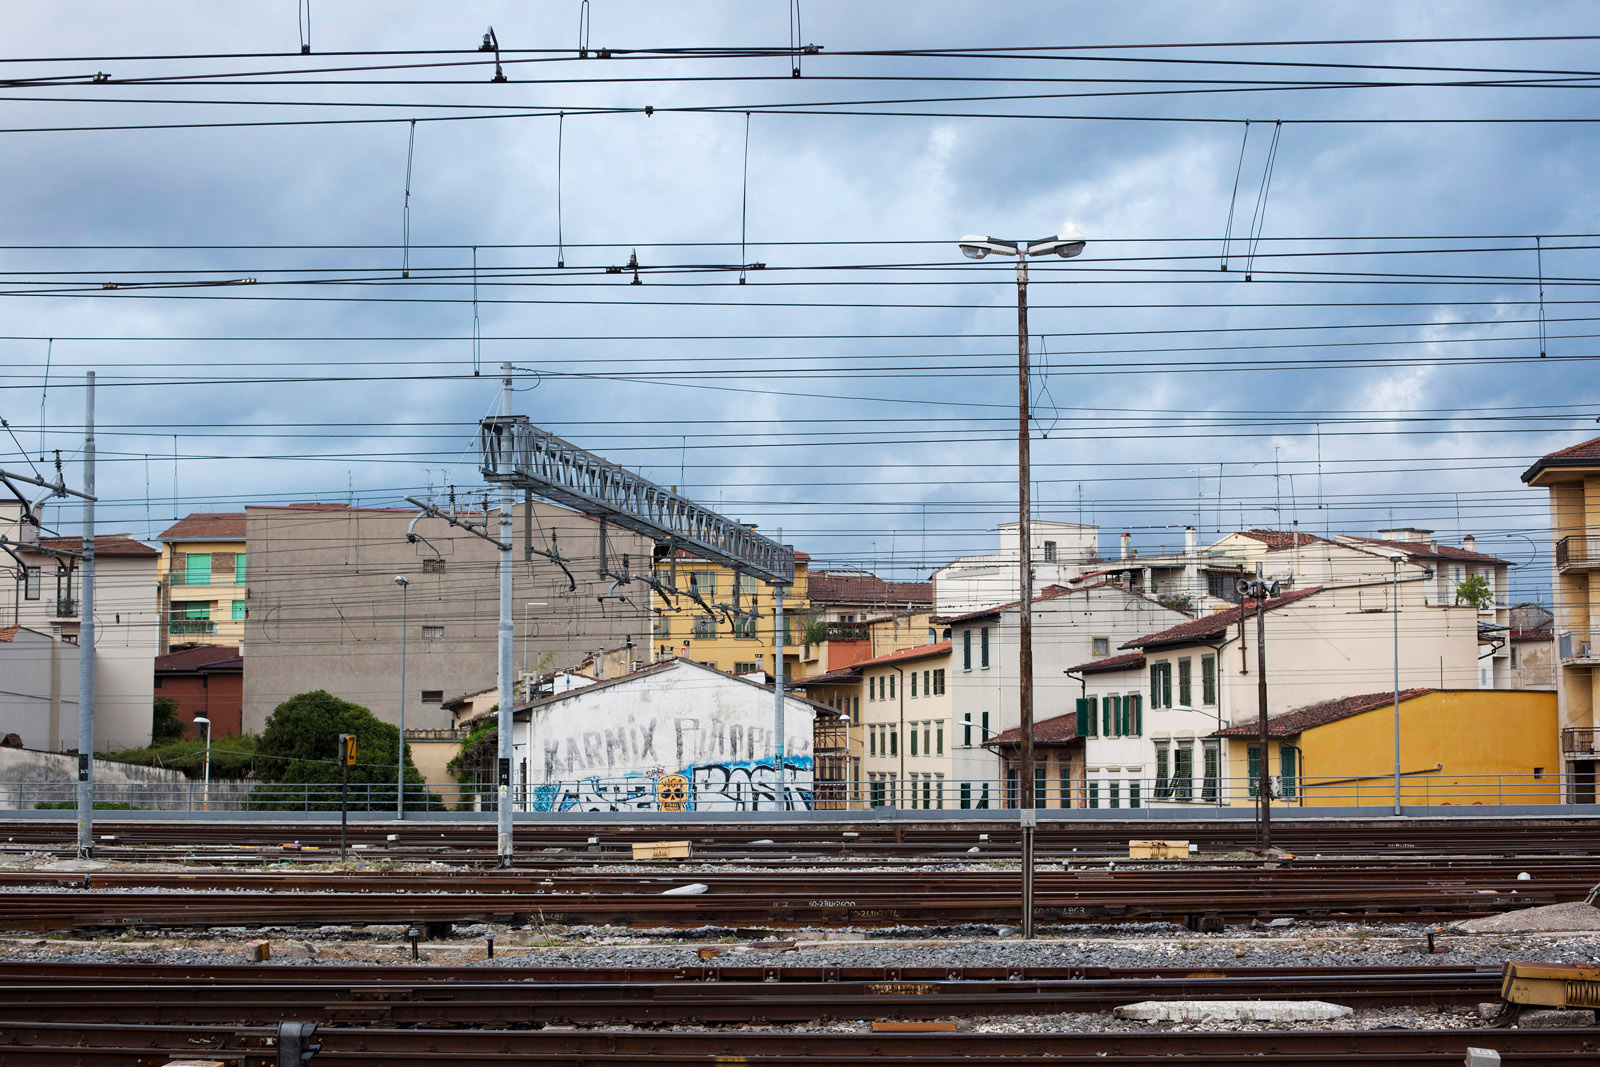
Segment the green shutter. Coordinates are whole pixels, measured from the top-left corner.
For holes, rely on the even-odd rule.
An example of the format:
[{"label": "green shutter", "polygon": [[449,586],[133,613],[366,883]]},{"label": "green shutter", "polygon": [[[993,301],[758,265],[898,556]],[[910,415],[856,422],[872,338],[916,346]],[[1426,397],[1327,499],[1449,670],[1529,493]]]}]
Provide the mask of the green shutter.
[{"label": "green shutter", "polygon": [[1124,696],[1119,699],[1120,718],[1119,723],[1119,735],[1129,737],[1132,733],[1132,711],[1131,704],[1132,696]]},{"label": "green shutter", "polygon": [[1160,665],[1153,663],[1149,666],[1150,678],[1150,695],[1153,708],[1160,707]]},{"label": "green shutter", "polygon": [[1192,660],[1189,656],[1178,660],[1178,705],[1184,707],[1192,707]]},{"label": "green shutter", "polygon": [[1098,724],[1099,726],[1098,712],[1099,698],[1095,696],[1089,696],[1087,714],[1089,729],[1088,736],[1093,737],[1099,736]]},{"label": "green shutter", "polygon": [[1137,782],[1133,782],[1129,784],[1129,808],[1139,808],[1141,805],[1141,785]]},{"label": "green shutter", "polygon": [[1127,698],[1131,705],[1131,735],[1136,736],[1142,736],[1142,696],[1138,694],[1132,694]]},{"label": "green shutter", "polygon": [[235,571],[234,578],[235,584],[242,585],[246,584],[246,553],[238,552],[235,558]]},{"label": "green shutter", "polygon": [[190,553],[185,556],[185,585],[211,585],[211,555],[207,553]]},{"label": "green shutter", "polygon": [[1285,745],[1280,745],[1281,772],[1283,784],[1283,796],[1290,799],[1296,795],[1298,752],[1296,748]]},{"label": "green shutter", "polygon": [[1205,706],[1214,706],[1217,702],[1217,660],[1215,655],[1202,656],[1202,701]]},{"label": "green shutter", "polygon": [[1115,736],[1113,722],[1115,697],[1109,695],[1102,698],[1102,736],[1109,738]]},{"label": "green shutter", "polygon": [[245,620],[246,614],[246,602],[243,600],[234,600],[232,603],[232,621],[241,621]]},{"label": "green shutter", "polygon": [[189,619],[209,620],[211,615],[211,608],[208,602],[190,602],[184,606],[184,616]]},{"label": "green shutter", "polygon": [[1076,708],[1075,731],[1077,737],[1082,738],[1089,736],[1088,713],[1088,699],[1084,697],[1076,698]]},{"label": "green shutter", "polygon": [[1261,770],[1261,754],[1259,746],[1252,745],[1248,749],[1248,796],[1255,797],[1259,795],[1259,781]]},{"label": "green shutter", "polygon": [[1169,708],[1173,707],[1172,695],[1172,671],[1171,662],[1162,664],[1162,706]]}]

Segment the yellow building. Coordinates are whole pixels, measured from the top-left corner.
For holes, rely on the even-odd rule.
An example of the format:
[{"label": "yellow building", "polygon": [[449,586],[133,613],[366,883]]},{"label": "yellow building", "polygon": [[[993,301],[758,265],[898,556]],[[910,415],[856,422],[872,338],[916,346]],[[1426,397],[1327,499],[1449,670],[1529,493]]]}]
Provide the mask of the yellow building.
[{"label": "yellow building", "polygon": [[[1400,693],[1400,751],[1401,803],[1405,806],[1457,806],[1562,802],[1555,693],[1534,691],[1410,689]],[[1325,702],[1269,718],[1268,773],[1280,779],[1278,804],[1313,806],[1390,805],[1394,795],[1394,694],[1390,691]],[[1229,727],[1215,734],[1234,748],[1229,765],[1248,769],[1249,783],[1235,778],[1225,791],[1233,805],[1254,806],[1260,753],[1258,728],[1252,723]]]},{"label": "yellow building", "polygon": [[1596,802],[1595,777],[1600,754],[1600,724],[1596,717],[1596,672],[1600,667],[1600,437],[1544,456],[1521,476],[1528,485],[1549,489],[1554,566],[1553,587],[1558,723],[1568,799],[1576,803]]},{"label": "yellow building", "polygon": [[[737,576],[731,568],[679,552],[675,559],[656,564],[656,580],[682,591],[667,604],[659,594],[651,593],[654,606],[654,657],[656,661],[680,656],[737,675],[774,670],[774,608],[773,587],[749,575]],[[787,680],[802,675],[804,615],[807,611],[807,554],[796,552],[794,583],[784,590],[784,672]]]},{"label": "yellow building", "polygon": [[162,546],[157,569],[161,601],[161,654],[176,646],[196,644],[242,646],[247,611],[245,513],[191,513],[159,535]]}]

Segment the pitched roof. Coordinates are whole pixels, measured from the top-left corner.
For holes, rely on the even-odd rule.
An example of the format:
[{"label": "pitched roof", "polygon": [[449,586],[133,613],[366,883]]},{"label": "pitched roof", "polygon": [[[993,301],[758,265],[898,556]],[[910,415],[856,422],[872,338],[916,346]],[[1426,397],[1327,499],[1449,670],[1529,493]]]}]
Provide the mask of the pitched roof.
[{"label": "pitched roof", "polygon": [[[1233,608],[1206,615],[1153,634],[1143,636],[1122,644],[1121,648],[1134,648],[1194,642],[1220,634],[1242,619],[1255,617],[1256,602],[1252,600]],[[1321,585],[1291,592],[1266,601],[1265,610],[1269,612],[1321,592]]]},{"label": "pitched roof", "polygon": [[[1066,744],[1077,740],[1075,714],[1066,714],[1041,720],[1036,720],[1033,725],[1034,744],[1057,745]],[[1020,746],[1022,734],[1019,726],[998,734],[983,743],[985,747],[994,746]]]},{"label": "pitched roof", "polygon": [[[160,555],[158,550],[135,539],[130,534],[121,533],[117,534],[97,534],[95,538],[95,552],[97,557],[111,556],[118,557],[156,557]],[[51,537],[39,539],[40,547],[52,549],[72,555],[81,555],[83,551],[83,537]]]},{"label": "pitched roof", "polygon": [[[529,702],[517,704],[512,709],[514,713],[534,710],[567,700],[584,698],[615,686],[669,670],[686,666],[719,676],[729,681],[771,692],[774,687],[717,669],[697,661],[679,657],[658,662],[609,680],[579,687]],[[785,699],[808,705],[816,712],[832,716],[840,714],[837,710],[797,694],[786,684]],[[486,713],[456,724],[460,726],[481,721],[490,716]]]},{"label": "pitched roof", "polygon": [[201,645],[156,657],[153,667],[157,673],[184,673],[202,670],[243,670],[243,661],[239,647]]},{"label": "pitched roof", "polygon": [[888,581],[866,572],[819,571],[808,576],[807,597],[812,604],[841,603],[881,606],[911,605],[932,607],[933,603],[933,587],[931,582]]},{"label": "pitched roof", "polygon": [[1477,562],[1512,565],[1509,561],[1489,555],[1445,545],[1437,545],[1420,542],[1400,541],[1351,536],[1349,540],[1401,552],[1411,558],[1467,562]]},{"label": "pitched roof", "polygon": [[1142,666],[1145,660],[1144,652],[1134,652],[1116,656],[1098,658],[1067,669],[1066,673],[1085,674],[1113,671]]},{"label": "pitched roof", "polygon": [[1547,622],[1542,627],[1531,629],[1514,629],[1510,631],[1510,640],[1515,641],[1553,641],[1553,627]]},{"label": "pitched roof", "polygon": [[182,518],[159,535],[159,540],[166,542],[190,540],[243,540],[246,535],[245,526],[246,516],[245,512],[231,513],[203,513],[192,513]]},{"label": "pitched roof", "polygon": [[1250,530],[1240,531],[1241,535],[1264,543],[1269,550],[1282,550],[1318,542],[1325,539],[1303,532],[1296,535],[1293,531],[1289,531],[1255,528]]},{"label": "pitched roof", "polygon": [[[1268,733],[1270,737],[1292,736],[1306,730],[1387,706],[1393,706],[1396,694],[1391,690],[1386,692],[1347,697],[1319,703],[1268,718]],[[1214,737],[1259,737],[1259,724],[1254,722],[1229,726],[1210,735]],[[1401,691],[1399,697],[1402,702],[1437,691],[1430,688],[1414,688]]]},{"label": "pitched roof", "polygon": [[[932,621],[939,624],[949,624],[998,615],[1005,611],[1016,609],[1021,604],[1020,597],[1018,600],[986,608],[951,616],[935,616]],[[1034,596],[1032,602],[1036,603],[1056,598],[1074,591],[1068,587],[1057,585],[1049,585],[1040,593]],[[1106,583],[1113,586],[1115,583]]]},{"label": "pitched roof", "polygon": [[1593,439],[1550,453],[1540,459],[1521,475],[1521,481],[1530,482],[1544,469],[1552,467],[1577,467],[1600,466],[1600,436]]},{"label": "pitched roof", "polygon": [[941,655],[950,651],[952,647],[952,641],[945,640],[936,643],[893,652],[854,664],[852,669],[880,666]]}]

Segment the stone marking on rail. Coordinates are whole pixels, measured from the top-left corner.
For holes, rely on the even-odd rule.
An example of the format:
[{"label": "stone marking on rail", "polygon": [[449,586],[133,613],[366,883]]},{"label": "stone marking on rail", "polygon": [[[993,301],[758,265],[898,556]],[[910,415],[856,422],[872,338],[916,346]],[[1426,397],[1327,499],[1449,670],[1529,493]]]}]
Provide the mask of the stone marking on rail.
[{"label": "stone marking on rail", "polygon": [[1147,1001],[1116,1008],[1113,1013],[1120,1018],[1141,1021],[1164,1022],[1307,1022],[1340,1019],[1354,1014],[1352,1008],[1319,1001],[1219,1001]]}]

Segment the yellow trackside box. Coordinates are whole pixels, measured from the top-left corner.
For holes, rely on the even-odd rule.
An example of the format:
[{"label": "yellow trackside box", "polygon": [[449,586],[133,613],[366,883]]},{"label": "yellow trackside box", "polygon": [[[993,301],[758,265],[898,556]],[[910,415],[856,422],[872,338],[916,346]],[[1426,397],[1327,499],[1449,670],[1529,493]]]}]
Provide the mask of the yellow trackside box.
[{"label": "yellow trackside box", "polygon": [[1169,840],[1129,840],[1129,859],[1159,860],[1188,858],[1189,852],[1189,842]]},{"label": "yellow trackside box", "polygon": [[691,841],[669,841],[638,843],[632,844],[632,856],[634,860],[690,859],[692,850]]}]

